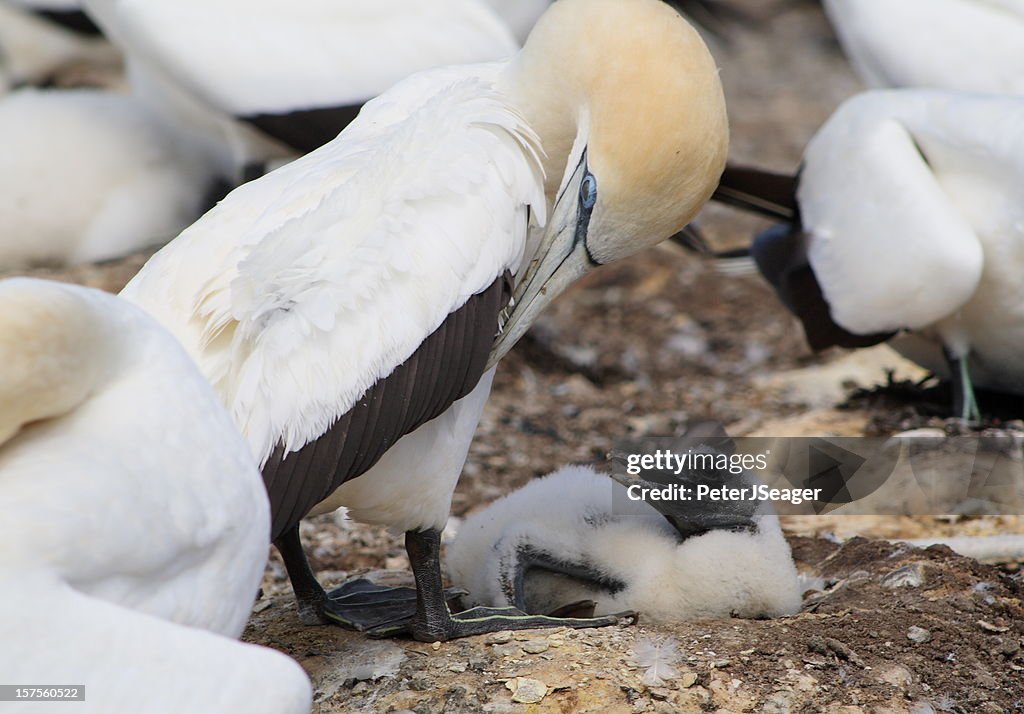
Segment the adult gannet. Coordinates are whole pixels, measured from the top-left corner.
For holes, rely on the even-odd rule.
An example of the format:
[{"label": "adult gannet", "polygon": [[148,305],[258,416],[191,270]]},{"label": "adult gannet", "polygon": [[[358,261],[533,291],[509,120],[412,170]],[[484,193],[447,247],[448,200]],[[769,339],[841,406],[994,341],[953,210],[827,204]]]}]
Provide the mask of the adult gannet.
[{"label": "adult gannet", "polygon": [[881,342],[903,332],[891,345],[927,368],[952,377],[956,413],[964,418],[978,418],[971,382],[997,390],[1024,394],[1024,364],[1019,358],[1024,341],[1024,222],[1024,99],[923,90],[890,90],[861,94],[842,105],[808,145],[799,178],[778,177],[758,184],[756,172],[727,169],[720,192],[791,221],[793,226],[774,229],[760,236],[751,249],[763,273],[803,323],[810,345],[818,350],[834,344],[853,347]]},{"label": "adult gannet", "polygon": [[133,97],[97,90],[38,90],[25,88],[0,99],[0,133],[6,145],[0,156],[0,269],[9,270],[40,264],[77,264],[112,258],[167,241],[200,215],[225,190],[219,169],[204,150]]},{"label": "adult gannet", "polygon": [[435,67],[501,59],[516,53],[518,45],[502,21],[479,0],[433,0],[427,3],[402,0],[295,0],[285,3],[274,0],[84,0],[88,10],[125,53],[132,86],[144,99],[210,140],[212,151],[219,145],[230,151],[231,161],[250,172],[265,161],[310,151],[333,139],[357,115],[363,103],[415,72]]},{"label": "adult gannet", "polygon": [[[502,628],[581,623],[506,616],[450,615],[442,594],[439,546],[452,495],[491,384],[493,364],[509,350],[547,303],[585,272],[660,242],[683,227],[711,195],[724,165],[728,136],[724,99],[715,64],[698,34],[680,15],[659,0],[560,0],[542,17],[521,53],[507,62],[440,69],[413,76],[370,103],[339,138],[305,157],[239,188],[150,261],[122,294],[151,312],[178,336],[223,398],[263,467],[274,513],[273,538],[284,555],[304,621],[387,626],[395,611],[363,615],[365,594],[328,598],[312,576],[297,535],[300,518],[346,506],[354,519],[406,531],[406,542],[419,592],[411,632],[428,642]],[[516,274],[515,305],[496,340],[513,286]]]},{"label": "adult gannet", "polygon": [[63,72],[80,69],[84,66],[115,67],[119,61],[119,55],[84,13],[79,0],[0,0],[0,84],[16,87],[22,84],[45,84],[56,81]]},{"label": "adult gannet", "polygon": [[824,0],[824,8],[854,69],[869,86],[877,88],[914,87],[1024,95],[1024,0],[828,0]]},{"label": "adult gannet", "polygon": [[[796,569],[775,515],[756,515],[757,502],[740,503],[751,508],[741,513],[719,513],[714,509],[733,505],[710,501],[678,518],[672,510],[687,504],[672,501],[630,502],[627,487],[586,466],[568,466],[530,483],[466,519],[447,551],[446,562],[453,584],[468,591],[467,600],[477,606],[513,606],[529,613],[551,613],[571,609],[599,615],[635,609],[643,620],[658,623],[733,616],[756,618],[794,615],[802,605]],[[652,506],[665,510],[671,521]]]},{"label": "adult gannet", "polygon": [[[246,622],[263,573],[270,514],[259,472],[248,448],[209,385],[172,337],[139,308],[97,290],[19,277],[0,282],[0,492],[0,668],[7,683],[85,686],[85,700],[69,706],[84,712],[258,712],[281,714],[309,712],[310,684],[296,663],[275,651],[236,642]],[[5,705],[32,713],[39,704]]]}]

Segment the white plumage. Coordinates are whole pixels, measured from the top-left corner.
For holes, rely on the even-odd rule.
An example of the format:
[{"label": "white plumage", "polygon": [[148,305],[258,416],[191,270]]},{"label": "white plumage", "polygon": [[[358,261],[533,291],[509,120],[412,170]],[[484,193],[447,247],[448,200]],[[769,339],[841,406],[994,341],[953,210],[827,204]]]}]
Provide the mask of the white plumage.
[{"label": "white plumage", "polygon": [[524,42],[530,31],[553,0],[519,0],[512,2],[505,0],[484,0],[497,13],[509,28],[520,43]]},{"label": "white plumage", "polygon": [[12,683],[84,684],[88,695],[81,711],[109,713],[142,707],[151,712],[306,712],[309,705],[309,682],[296,664],[277,652],[234,642],[246,623],[265,565],[269,518],[266,494],[255,462],[213,392],[175,341],[142,311],[114,297],[93,290],[37,280],[17,279],[0,282],[0,350],[5,366],[0,385],[0,530],[4,547],[0,553],[0,637],[3,641],[0,668]]},{"label": "white plumage", "polygon": [[836,322],[847,330],[860,334],[907,329],[914,335],[894,345],[928,367],[944,373],[943,347],[959,358],[970,356],[970,372],[976,384],[1024,394],[1024,365],[1019,358],[1024,341],[1024,202],[1024,99],[906,90],[864,94],[845,103],[814,138],[806,151],[798,195],[804,227],[808,236],[808,257]]},{"label": "white plumage", "polygon": [[76,264],[118,257],[168,240],[200,214],[217,182],[217,173],[204,152],[134,98],[97,90],[41,90],[23,89],[0,100],[0,132],[6,143],[0,155],[0,268],[11,269],[40,264]]},{"label": "white plumage", "polygon": [[[263,465],[275,514],[273,537],[284,555],[305,620],[355,625],[341,597],[329,599],[310,574],[298,537],[298,518],[344,504],[357,519],[403,529],[420,590],[412,633],[431,642],[503,626],[508,618],[456,623],[443,602],[437,546],[454,487],[491,384],[487,363],[501,358],[551,299],[592,268],[656,244],[686,224],[711,194],[724,164],[728,136],[722,88],[712,59],[699,35],[675,12],[656,0],[560,0],[538,24],[523,51],[506,62],[436,69],[412,76],[368,104],[341,136],[293,163],[238,189],[153,258],[121,294],[151,312],[179,338],[218,392]],[[517,276],[516,304],[502,324],[513,275]],[[386,627],[402,620],[388,604]],[[646,133],[637,137],[637,117],[644,117]]]},{"label": "white plumage", "polygon": [[524,588],[528,612],[545,613],[584,600],[595,601],[597,615],[636,610],[644,621],[665,623],[699,618],[743,617],[775,617],[795,614],[801,607],[801,595],[791,553],[774,515],[755,516],[756,533],[715,530],[680,541],[678,532],[654,508],[644,507],[651,515],[622,515],[612,502],[627,503],[625,487],[585,466],[569,466],[534,481],[466,519],[448,550],[446,561],[453,585],[467,589],[472,605],[511,606],[508,593],[514,568],[524,549],[589,570],[626,586],[615,593],[592,582],[539,568],[526,569]]},{"label": "white plumage", "polygon": [[86,0],[87,7],[126,54],[132,86],[143,98],[228,150],[236,167],[290,154],[291,150],[235,118],[263,115],[287,115],[293,112],[360,105],[416,71],[447,65],[496,60],[513,54],[519,47],[499,18],[477,0],[442,0],[426,3],[403,0],[299,0],[295,2],[219,0]]},{"label": "white plumage", "polygon": [[510,56],[519,48],[498,18],[477,0],[435,0],[429,3],[413,3],[407,0],[302,0],[285,4],[275,0],[208,0],[198,1],[99,0],[91,4],[102,21],[109,16],[119,38],[131,49],[131,60],[168,76],[206,103],[233,117],[363,103],[415,72],[436,66],[471,63]]},{"label": "white plumage", "polygon": [[829,0],[824,0],[824,6],[845,51],[861,78],[872,87],[914,87],[1024,95],[1024,2],[1019,0]]},{"label": "white plumage", "polygon": [[[546,211],[535,137],[493,86],[499,65],[439,70],[414,76],[370,104],[344,134],[344,138],[239,189],[152,259],[121,294],[149,310],[182,341],[225,401],[258,457],[264,461],[278,441],[294,451],[320,435],[374,382],[393,371],[451,313],[507,270],[517,270],[525,246],[528,208],[541,221]],[[418,526],[443,525],[449,504],[445,497],[443,507],[411,524],[403,517],[388,525]],[[433,479],[423,474],[420,488]]]}]

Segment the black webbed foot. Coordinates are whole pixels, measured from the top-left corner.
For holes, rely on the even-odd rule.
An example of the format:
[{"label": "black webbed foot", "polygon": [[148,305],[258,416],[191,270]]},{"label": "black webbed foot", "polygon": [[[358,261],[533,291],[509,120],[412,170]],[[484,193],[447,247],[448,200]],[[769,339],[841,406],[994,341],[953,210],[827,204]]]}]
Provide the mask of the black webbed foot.
[{"label": "black webbed foot", "polygon": [[454,614],[448,613],[436,613],[434,617],[423,619],[415,618],[409,622],[376,628],[367,632],[370,637],[385,638],[410,635],[415,639],[426,642],[441,641],[502,631],[568,627],[576,629],[604,627],[625,624],[635,624],[638,616],[631,611],[606,616],[587,618],[571,618],[529,614],[515,608],[490,608],[478,607]]},{"label": "black webbed foot", "polygon": [[[378,585],[366,578],[356,578],[327,593],[323,608],[323,615],[329,623],[371,634],[382,628],[396,628],[401,629],[410,627],[417,611],[417,594],[415,589],[410,587],[390,587]],[[444,594],[446,601],[454,601],[466,593],[462,589],[448,588]]]}]

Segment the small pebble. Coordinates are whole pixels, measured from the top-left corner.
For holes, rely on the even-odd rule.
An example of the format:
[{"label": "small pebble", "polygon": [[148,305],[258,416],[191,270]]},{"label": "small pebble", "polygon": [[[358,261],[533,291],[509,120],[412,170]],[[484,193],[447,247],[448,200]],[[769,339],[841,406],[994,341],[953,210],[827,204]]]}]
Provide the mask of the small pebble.
[{"label": "small pebble", "polygon": [[711,668],[716,669],[722,669],[727,668],[731,665],[731,661],[728,659],[721,659],[715,661],[711,663]]},{"label": "small pebble", "polygon": [[911,626],[907,632],[907,638],[916,643],[919,644],[925,643],[931,640],[932,636],[928,630],[917,626]]},{"label": "small pebble", "polygon": [[456,673],[463,673],[467,671],[467,665],[460,663],[456,663],[449,666],[449,671]]},{"label": "small pebble", "polygon": [[408,685],[411,690],[420,692],[433,690],[434,686],[433,684],[426,676],[419,676],[411,679]]},{"label": "small pebble", "polygon": [[1011,627],[1005,626],[1001,626],[990,623],[984,620],[978,620],[977,624],[985,631],[993,633],[1004,633],[1009,631]]},{"label": "small pebble", "polygon": [[913,563],[893,571],[882,577],[881,582],[882,586],[887,588],[894,589],[904,587],[915,588],[921,586],[925,579],[924,566],[919,563]]},{"label": "small pebble", "polygon": [[514,637],[513,632],[509,631],[502,631],[493,633],[487,638],[486,642],[489,644],[506,644],[511,642]]},{"label": "small pebble", "polygon": [[529,678],[517,677],[516,679],[507,681],[506,685],[513,693],[512,701],[517,703],[530,704],[540,703],[546,695],[548,691],[547,686],[542,682],[538,680]]},{"label": "small pebble", "polygon": [[441,646],[441,642],[440,641],[436,641],[431,644],[431,650],[436,651],[440,650]]},{"label": "small pebble", "polygon": [[693,686],[697,683],[698,679],[698,675],[693,672],[686,672],[682,674],[680,681],[680,687],[685,689]]},{"label": "small pebble", "polygon": [[521,651],[520,647],[514,643],[498,645],[493,645],[493,651],[496,656],[501,657],[513,657],[519,655]]},{"label": "small pebble", "polygon": [[549,649],[549,641],[542,639],[533,639],[525,642],[522,646],[523,651],[529,654],[539,654],[545,652]]}]

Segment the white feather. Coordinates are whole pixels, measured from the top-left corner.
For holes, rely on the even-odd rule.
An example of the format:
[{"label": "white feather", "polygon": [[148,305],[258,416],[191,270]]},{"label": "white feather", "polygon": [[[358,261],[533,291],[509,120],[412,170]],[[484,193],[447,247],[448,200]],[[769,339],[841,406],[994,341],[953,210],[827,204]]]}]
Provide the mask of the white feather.
[{"label": "white feather", "polygon": [[551,0],[516,0],[512,3],[508,0],[485,0],[501,18],[512,31],[518,41],[522,44],[537,21],[551,3]]},{"label": "white feather", "polygon": [[86,0],[87,8],[126,55],[133,89],[146,101],[181,122],[237,168],[287,155],[291,151],[235,118],[361,104],[415,72],[441,66],[499,60],[514,54],[519,47],[501,21],[479,0],[434,0],[426,3],[407,0],[294,0],[286,4],[275,0]]},{"label": "white feather", "polygon": [[[196,628],[176,624],[86,595],[47,573],[17,571],[15,578],[0,576],[4,613],[0,618],[0,635],[6,647],[0,659],[5,676],[15,683],[84,686],[84,701],[49,706],[50,711],[70,707],[81,714],[143,711],[149,714],[237,714],[309,714],[312,697],[308,678],[296,662],[271,649],[243,643]],[[37,714],[49,707],[38,702],[4,703],[4,711],[14,714]]]},{"label": "white feather", "polygon": [[843,104],[807,148],[798,196],[809,243],[808,255],[836,321],[851,332],[865,333],[910,328],[936,349],[944,345],[961,354],[971,352],[972,376],[982,385],[1024,392],[1024,367],[1018,357],[1024,344],[1024,202],[1024,99],[915,90],[866,93]]},{"label": "white feather", "polygon": [[613,494],[625,502],[623,486],[587,467],[571,466],[534,481],[467,518],[447,553],[446,562],[453,584],[468,590],[472,605],[509,606],[504,572],[522,545],[546,552],[566,562],[583,564],[627,585],[622,591],[612,593],[581,581],[533,570],[526,575],[526,598],[546,611],[584,599],[597,602],[597,615],[635,610],[649,623],[730,616],[761,617],[792,615],[800,609],[801,601],[796,570],[775,516],[758,516],[756,534],[717,530],[679,542],[677,532],[651,507],[649,516],[621,515],[613,507]]},{"label": "white feather", "polygon": [[500,65],[440,70],[416,75],[366,106],[362,114],[338,139],[307,156],[239,189],[152,259],[122,294],[151,312],[181,340],[219,392],[260,460],[281,442],[292,452],[321,435],[371,384],[403,362],[446,317],[506,270],[516,270],[524,252],[528,207],[542,221],[545,205],[535,137],[492,85]]},{"label": "white feather", "polygon": [[871,87],[915,87],[1010,94],[1024,94],[1024,2],[1019,0],[834,0],[824,0],[825,8],[854,67]]},{"label": "white feather", "polygon": [[278,0],[119,0],[89,3],[99,17],[117,28],[115,36],[128,44],[133,59],[160,69],[209,105],[236,117],[362,103],[415,72],[439,66],[494,60],[515,54],[519,47],[498,18],[477,0],[436,0],[426,3],[403,0],[301,0],[283,3]]},{"label": "white feather", "polygon": [[170,239],[199,215],[217,174],[199,147],[194,146],[133,98],[96,90],[39,91],[25,88],[0,100],[0,132],[6,143],[0,155],[0,268],[21,268],[38,263],[77,264],[117,257]]},{"label": "white feather", "polygon": [[0,669],[16,683],[87,684],[86,712],[122,711],[127,702],[150,711],[308,712],[309,686],[296,664],[279,654],[231,641],[241,634],[262,576],[269,533],[269,508],[259,470],[216,396],[174,339],[139,309],[99,291],[29,279],[0,282],[0,350],[6,366],[0,389],[4,427],[0,441],[0,624]]}]

